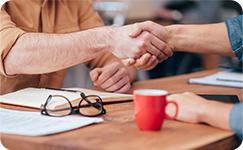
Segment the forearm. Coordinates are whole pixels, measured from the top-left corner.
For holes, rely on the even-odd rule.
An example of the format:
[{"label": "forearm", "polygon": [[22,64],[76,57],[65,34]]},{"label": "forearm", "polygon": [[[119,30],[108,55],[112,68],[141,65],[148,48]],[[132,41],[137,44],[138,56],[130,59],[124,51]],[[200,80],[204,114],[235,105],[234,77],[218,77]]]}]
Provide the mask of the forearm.
[{"label": "forearm", "polygon": [[199,118],[200,122],[203,122],[213,126],[218,127],[224,129],[230,130],[231,129],[230,127],[229,120],[230,112],[233,106],[233,104],[228,104],[215,101],[205,101],[205,104],[200,107],[202,107],[200,111],[199,109]]},{"label": "forearm", "polygon": [[92,29],[89,30],[71,33],[65,34],[59,34],[37,33],[27,33],[20,37],[4,60],[4,64],[5,70],[8,75],[21,74],[38,74],[51,72],[63,69],[86,61],[94,58],[109,51],[109,44],[107,44],[110,39],[108,32],[109,32],[109,27],[104,27],[100,28]]},{"label": "forearm", "polygon": [[170,37],[169,35],[169,40],[168,44],[171,46],[174,51],[183,51],[197,53],[210,54],[214,54],[228,56],[235,56],[232,50],[228,36],[227,31],[227,29],[225,23],[217,23],[219,24],[201,25],[175,25],[167,26],[166,29],[168,30]]}]

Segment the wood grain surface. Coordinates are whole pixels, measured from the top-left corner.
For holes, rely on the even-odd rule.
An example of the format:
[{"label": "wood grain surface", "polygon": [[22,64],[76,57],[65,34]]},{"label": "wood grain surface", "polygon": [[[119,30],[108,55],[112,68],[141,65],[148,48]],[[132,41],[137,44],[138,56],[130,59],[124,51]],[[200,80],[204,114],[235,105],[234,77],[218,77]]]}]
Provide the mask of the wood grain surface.
[{"label": "wood grain surface", "polygon": [[[106,115],[101,116],[105,121],[102,123],[90,125],[85,127],[69,131],[51,135],[34,137],[8,134],[1,134],[1,143],[7,148],[11,150],[65,150],[96,149],[121,150],[125,149],[134,150],[140,149],[142,150],[155,149],[178,150],[205,149],[233,149],[239,146],[240,142],[236,138],[233,132],[215,128],[205,124],[196,124],[186,123],[174,120],[165,120],[160,131],[140,131],[137,126],[135,121],[133,109],[133,101],[129,102],[109,104],[104,106],[107,111]],[[170,93],[179,93],[189,91],[199,94],[228,94],[237,95],[242,102],[242,88],[233,88],[225,87],[190,84],[187,83],[191,77],[200,77],[217,72],[218,70],[210,70],[201,72],[158,79],[139,82],[136,82],[132,85],[132,89],[128,92],[131,93],[136,89],[143,89],[147,88],[152,89],[161,89],[166,90]],[[39,111],[39,110],[1,104],[1,107],[10,109],[30,111]]]}]

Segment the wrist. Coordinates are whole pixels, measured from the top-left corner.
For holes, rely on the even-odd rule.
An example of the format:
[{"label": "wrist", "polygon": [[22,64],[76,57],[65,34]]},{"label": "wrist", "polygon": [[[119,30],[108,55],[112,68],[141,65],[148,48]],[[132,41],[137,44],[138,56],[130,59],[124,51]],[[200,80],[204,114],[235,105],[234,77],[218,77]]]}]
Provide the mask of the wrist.
[{"label": "wrist", "polygon": [[198,112],[197,113],[198,117],[198,121],[201,122],[206,123],[210,125],[224,129],[228,129],[226,130],[232,129],[230,128],[229,119],[231,110],[234,105],[235,104],[230,104],[216,101],[210,100],[206,100],[204,104],[200,105],[200,108],[198,108]]},{"label": "wrist", "polygon": [[168,25],[170,26],[165,26],[166,31],[167,29],[168,35],[166,44],[173,50],[171,51],[177,51],[176,45],[175,41],[176,42],[175,38],[176,40],[176,35],[177,29],[176,25]]},{"label": "wrist", "polygon": [[[100,27],[96,28],[90,29],[84,31],[80,31],[79,33],[80,37],[81,38],[85,37],[86,43],[90,43],[89,45],[85,45],[87,46],[92,50],[95,52],[104,54],[105,53],[110,52],[111,46],[110,42],[111,38],[109,34],[110,30],[109,27]],[[82,46],[82,45],[83,44],[79,45]]]},{"label": "wrist", "polygon": [[211,112],[210,111],[211,107],[210,109],[211,104],[209,103],[212,101],[205,100],[204,102],[200,104],[198,109],[197,110],[196,114],[197,116],[198,122],[205,123],[209,122],[207,120],[207,114]]},{"label": "wrist", "polygon": [[115,48],[114,43],[115,43],[114,39],[115,41],[115,36],[117,36],[113,34],[115,34],[115,27],[107,26],[105,26],[103,31],[104,31],[103,37],[106,45],[107,45],[107,52],[109,52],[113,53],[113,52]]}]

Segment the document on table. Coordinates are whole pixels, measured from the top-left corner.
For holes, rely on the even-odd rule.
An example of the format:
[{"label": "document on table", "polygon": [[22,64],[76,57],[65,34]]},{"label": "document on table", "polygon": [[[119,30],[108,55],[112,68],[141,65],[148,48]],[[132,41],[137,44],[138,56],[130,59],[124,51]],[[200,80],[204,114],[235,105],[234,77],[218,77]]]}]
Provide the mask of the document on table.
[{"label": "document on table", "polygon": [[76,116],[54,117],[47,116],[39,114],[41,113],[39,112],[32,112],[22,111],[12,110],[1,108],[0,109],[0,131],[1,133],[14,134],[32,136],[39,136],[57,133],[74,129],[85,126],[90,124],[102,122],[103,120],[102,118],[80,117]]},{"label": "document on table", "polygon": [[225,81],[234,82],[243,82],[243,76],[242,72],[239,71],[235,71],[231,69],[228,69],[230,70],[222,71],[217,73],[217,80]]},{"label": "document on table", "polygon": [[211,75],[200,78],[191,78],[189,79],[189,83],[198,84],[215,85],[220,86],[235,87],[239,88],[243,88],[243,74],[238,72],[234,72],[230,70],[225,70],[227,71],[222,71]]}]

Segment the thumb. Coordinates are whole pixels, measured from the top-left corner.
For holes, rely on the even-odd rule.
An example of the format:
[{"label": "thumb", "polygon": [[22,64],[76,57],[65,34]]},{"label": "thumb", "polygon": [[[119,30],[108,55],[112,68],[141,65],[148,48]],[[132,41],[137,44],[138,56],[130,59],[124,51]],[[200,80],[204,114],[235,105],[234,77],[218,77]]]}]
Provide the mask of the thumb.
[{"label": "thumb", "polygon": [[97,81],[99,77],[102,72],[102,69],[100,68],[96,68],[91,71],[90,72],[90,77],[93,82]]},{"label": "thumb", "polygon": [[153,33],[153,29],[156,24],[155,24],[151,21],[144,21],[146,22],[137,23],[133,24],[128,34],[130,37],[134,38],[138,36],[143,31],[147,31],[151,33],[154,34],[156,33]]},{"label": "thumb", "polygon": [[132,25],[128,33],[128,35],[132,38],[134,38],[138,36],[138,34],[139,36],[142,31],[142,28],[139,27],[138,23],[136,23]]}]

